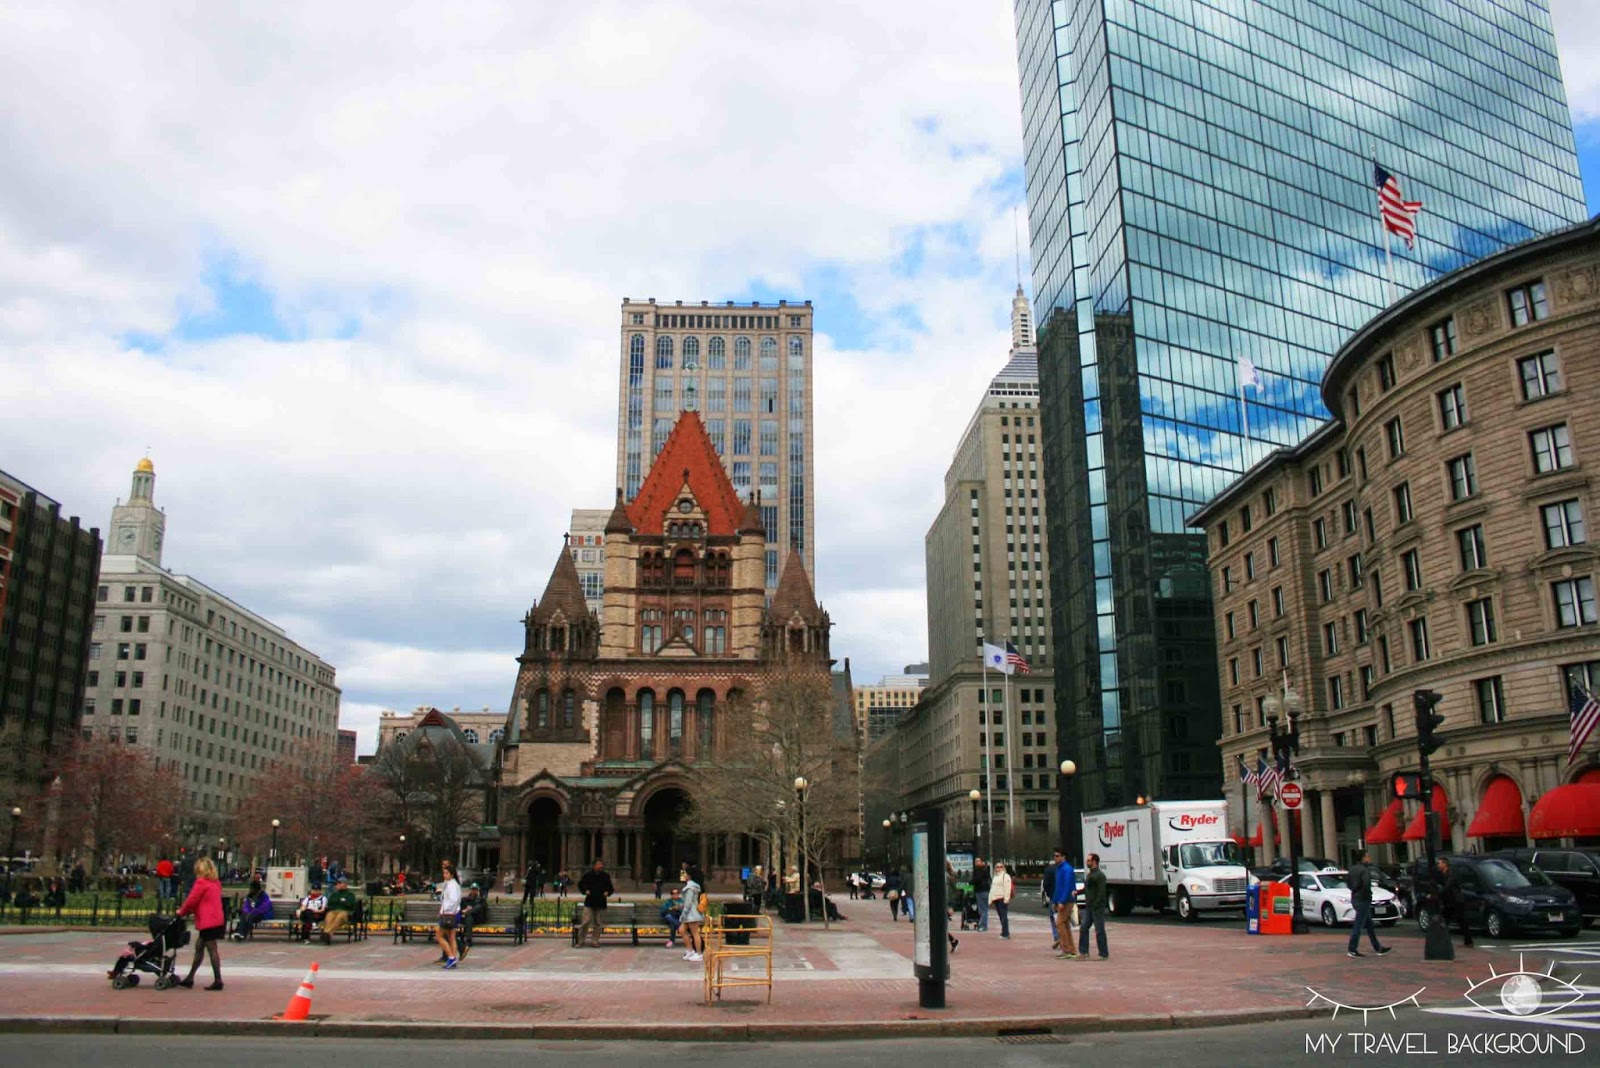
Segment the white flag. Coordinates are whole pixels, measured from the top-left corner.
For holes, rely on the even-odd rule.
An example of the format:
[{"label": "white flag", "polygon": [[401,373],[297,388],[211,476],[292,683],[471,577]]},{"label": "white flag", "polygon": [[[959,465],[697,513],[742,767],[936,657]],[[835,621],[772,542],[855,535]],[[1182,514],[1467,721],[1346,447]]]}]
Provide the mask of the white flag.
[{"label": "white flag", "polygon": [[1014,669],[1013,665],[1009,662],[1005,648],[985,642],[983,646],[984,661],[987,669],[997,671],[1009,675],[1013,673]]},{"label": "white flag", "polygon": [[1241,390],[1247,387],[1262,389],[1258,371],[1249,357],[1241,354],[1237,357],[1236,368],[1239,386]]}]

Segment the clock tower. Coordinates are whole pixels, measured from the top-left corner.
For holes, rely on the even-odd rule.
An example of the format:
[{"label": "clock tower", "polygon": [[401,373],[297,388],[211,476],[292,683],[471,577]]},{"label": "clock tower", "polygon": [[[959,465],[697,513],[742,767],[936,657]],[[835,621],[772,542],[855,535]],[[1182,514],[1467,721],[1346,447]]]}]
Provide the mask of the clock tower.
[{"label": "clock tower", "polygon": [[132,485],[128,502],[114,506],[106,547],[107,554],[136,556],[160,567],[164,535],[165,514],[153,504],[154,466],[147,457],[138,462],[132,476]]}]

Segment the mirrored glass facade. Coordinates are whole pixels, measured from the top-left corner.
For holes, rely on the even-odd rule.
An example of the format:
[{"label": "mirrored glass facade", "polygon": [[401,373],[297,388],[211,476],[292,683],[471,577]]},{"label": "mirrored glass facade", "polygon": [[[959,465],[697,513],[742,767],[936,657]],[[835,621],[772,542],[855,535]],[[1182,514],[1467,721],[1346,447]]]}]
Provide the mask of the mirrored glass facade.
[{"label": "mirrored glass facade", "polygon": [[[1217,679],[1203,546],[1183,520],[1273,447],[1298,442],[1326,418],[1317,389],[1328,358],[1352,331],[1390,302],[1390,270],[1400,293],[1507,245],[1585,218],[1574,144],[1546,3],[1527,0],[1015,0],[1036,317],[1038,321],[1061,748],[1078,763],[1077,800],[1089,807],[1128,802],[1139,794],[1216,797],[1219,788]],[[1374,159],[1399,178],[1405,198],[1424,201],[1414,250],[1396,238],[1389,258],[1372,181]],[[1241,393],[1236,368],[1245,357],[1259,370],[1260,386]]]}]

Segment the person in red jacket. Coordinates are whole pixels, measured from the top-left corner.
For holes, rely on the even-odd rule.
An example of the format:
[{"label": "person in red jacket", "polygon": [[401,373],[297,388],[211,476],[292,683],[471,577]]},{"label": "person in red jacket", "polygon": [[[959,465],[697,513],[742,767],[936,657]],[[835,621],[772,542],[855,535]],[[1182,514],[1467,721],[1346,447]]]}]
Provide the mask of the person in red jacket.
[{"label": "person in red jacket", "polygon": [[209,955],[214,981],[206,990],[219,991],[223,989],[218,943],[225,933],[226,924],[217,869],[210,858],[203,857],[194,862],[195,882],[185,901],[176,912],[178,916],[193,915],[197,932],[195,954],[187,976],[179,982],[182,987],[192,988],[194,975],[204,956]]},{"label": "person in red jacket", "polygon": [[171,860],[163,854],[156,867],[156,874],[159,880],[159,887],[158,894],[160,898],[176,897],[173,879],[175,868]]}]

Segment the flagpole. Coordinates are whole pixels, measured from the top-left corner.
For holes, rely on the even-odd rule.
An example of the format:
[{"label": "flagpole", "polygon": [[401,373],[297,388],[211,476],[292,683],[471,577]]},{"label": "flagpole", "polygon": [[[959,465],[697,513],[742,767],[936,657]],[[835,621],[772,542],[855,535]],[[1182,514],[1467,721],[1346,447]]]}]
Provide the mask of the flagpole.
[{"label": "flagpole", "polygon": [[1244,391],[1245,387],[1238,375],[1238,364],[1235,360],[1236,381],[1239,397],[1243,429],[1243,445],[1241,463],[1241,471],[1249,470],[1250,466],[1250,443],[1251,439],[1247,400]]},{"label": "flagpole", "polygon": [[[993,719],[989,696],[988,655],[986,649],[983,656],[984,672],[980,706],[984,729],[983,733],[985,749],[985,771],[984,775],[985,815],[990,853],[994,852],[992,791],[993,775],[992,738],[993,726]],[[988,644],[985,637],[984,645]]]},{"label": "flagpole", "polygon": [[1240,850],[1248,850],[1250,846],[1249,841],[1250,837],[1248,829],[1248,770],[1241,757],[1239,764],[1241,770],[1247,774],[1241,776],[1241,802],[1242,836],[1244,843]]},{"label": "flagpole", "polygon": [[[1010,694],[1011,681],[1015,671],[1015,665],[1008,664],[1012,670],[1006,674],[1004,685],[1005,708],[1004,719],[1006,730],[1005,753],[1008,765],[1006,779],[1007,787],[1007,852],[1008,860],[1015,860],[1014,833],[1016,816],[1014,792],[1015,770],[1010,754],[1012,749],[1012,736],[1015,732],[1011,729]],[[1010,642],[1007,647],[1009,657]]]}]

